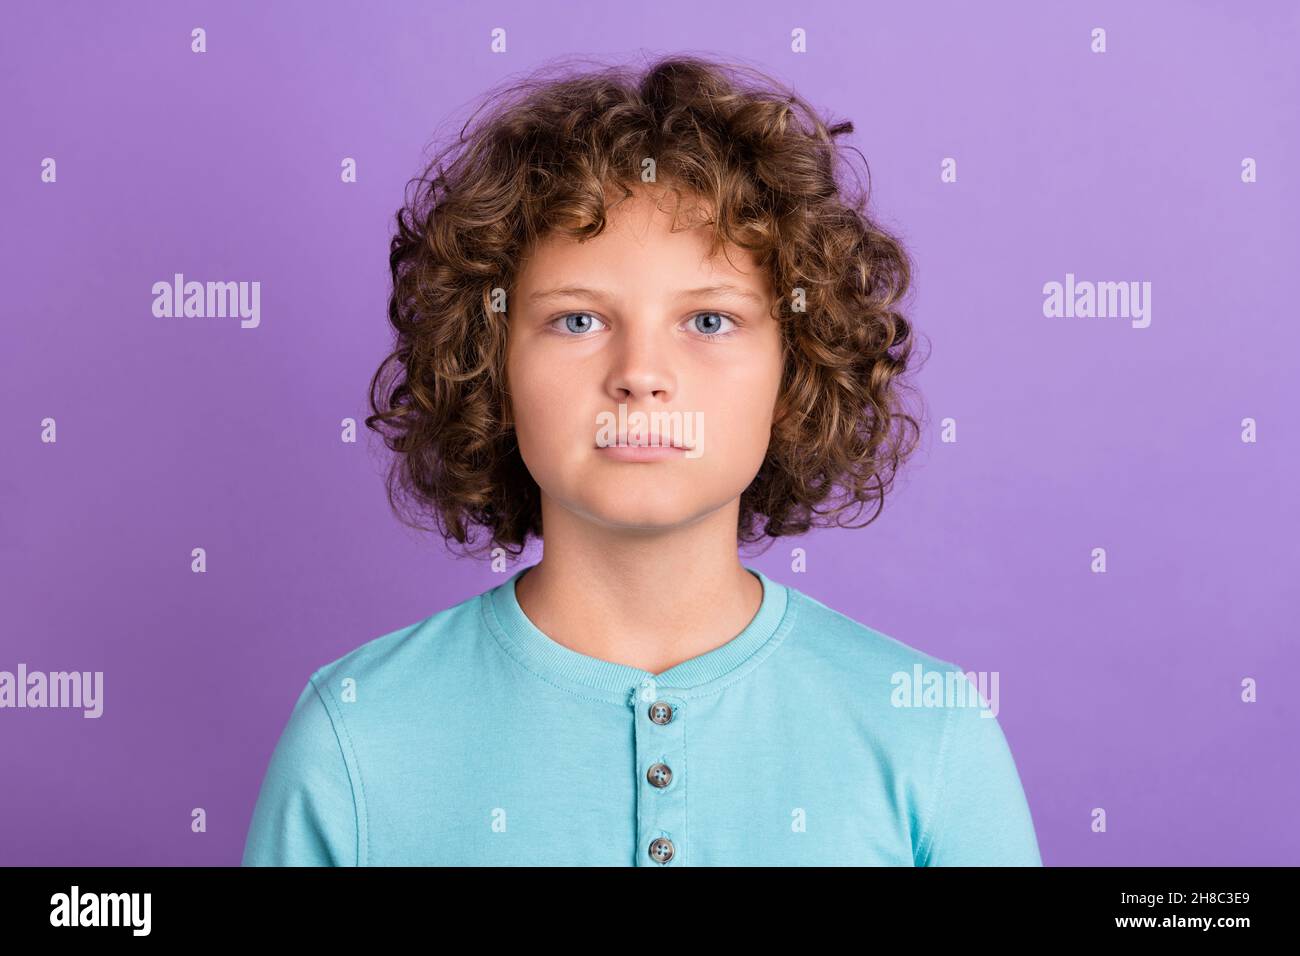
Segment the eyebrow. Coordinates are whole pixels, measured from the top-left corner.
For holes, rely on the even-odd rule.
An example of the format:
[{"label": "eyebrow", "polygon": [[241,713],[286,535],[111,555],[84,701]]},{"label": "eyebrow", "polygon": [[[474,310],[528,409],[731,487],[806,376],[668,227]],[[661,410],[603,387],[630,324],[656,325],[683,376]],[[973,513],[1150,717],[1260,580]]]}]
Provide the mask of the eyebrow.
[{"label": "eyebrow", "polygon": [[[585,297],[609,301],[614,297],[612,293],[604,290],[578,286],[563,286],[532,293],[527,299],[531,302],[552,298],[575,297]],[[680,291],[678,297],[706,295],[726,296],[749,300],[760,305],[764,304],[762,298],[754,292],[729,284],[717,284]]]}]

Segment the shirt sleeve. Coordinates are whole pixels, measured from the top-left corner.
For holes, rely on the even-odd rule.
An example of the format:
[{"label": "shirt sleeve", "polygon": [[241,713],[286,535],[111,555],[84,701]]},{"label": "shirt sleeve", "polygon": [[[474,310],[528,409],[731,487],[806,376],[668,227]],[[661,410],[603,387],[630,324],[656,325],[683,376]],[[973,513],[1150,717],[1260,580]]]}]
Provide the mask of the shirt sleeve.
[{"label": "shirt sleeve", "polygon": [[917,866],[1043,866],[1031,814],[1008,743],[995,715],[980,706],[955,706],[949,708],[947,739],[941,750],[938,792],[930,823],[918,849]]},{"label": "shirt sleeve", "polygon": [[350,774],[331,716],[312,677],[300,695],[273,752],[255,804],[242,859],[242,866],[354,866],[358,859],[358,833],[356,807]]}]

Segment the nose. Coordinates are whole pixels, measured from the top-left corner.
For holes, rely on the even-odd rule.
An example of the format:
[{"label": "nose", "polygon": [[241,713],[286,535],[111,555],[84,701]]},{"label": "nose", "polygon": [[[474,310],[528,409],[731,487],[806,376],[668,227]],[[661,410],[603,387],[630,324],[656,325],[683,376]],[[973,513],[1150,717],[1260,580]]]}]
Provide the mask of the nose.
[{"label": "nose", "polygon": [[607,392],[617,401],[628,403],[644,400],[671,401],[676,385],[676,374],[673,367],[674,344],[670,330],[651,322],[631,322],[624,325],[616,334],[617,340],[607,354],[612,357],[607,376]]}]

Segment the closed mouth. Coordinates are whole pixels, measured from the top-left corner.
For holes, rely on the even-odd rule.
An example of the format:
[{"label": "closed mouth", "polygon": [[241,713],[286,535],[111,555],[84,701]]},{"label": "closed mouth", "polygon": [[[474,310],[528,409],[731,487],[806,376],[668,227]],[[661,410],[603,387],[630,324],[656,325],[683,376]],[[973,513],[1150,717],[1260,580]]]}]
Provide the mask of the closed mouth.
[{"label": "closed mouth", "polygon": [[689,451],[691,447],[674,440],[661,441],[659,436],[652,435],[647,437],[643,436],[631,437],[625,435],[619,436],[619,440],[614,444],[596,447],[670,447]]}]

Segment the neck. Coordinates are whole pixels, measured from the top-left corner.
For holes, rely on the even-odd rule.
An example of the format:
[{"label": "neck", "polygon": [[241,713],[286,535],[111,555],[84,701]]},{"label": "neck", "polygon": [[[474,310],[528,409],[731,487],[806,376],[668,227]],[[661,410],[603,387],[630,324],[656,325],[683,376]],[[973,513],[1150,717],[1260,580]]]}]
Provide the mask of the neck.
[{"label": "neck", "polygon": [[658,674],[683,661],[705,653],[731,640],[749,624],[761,606],[762,583],[745,569],[738,556],[736,535],[739,500],[685,526],[649,532],[596,525],[549,503],[543,495],[544,557],[517,581],[516,595],[523,613],[547,636],[577,652]]}]

